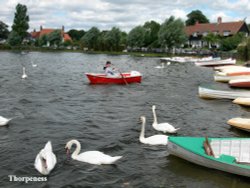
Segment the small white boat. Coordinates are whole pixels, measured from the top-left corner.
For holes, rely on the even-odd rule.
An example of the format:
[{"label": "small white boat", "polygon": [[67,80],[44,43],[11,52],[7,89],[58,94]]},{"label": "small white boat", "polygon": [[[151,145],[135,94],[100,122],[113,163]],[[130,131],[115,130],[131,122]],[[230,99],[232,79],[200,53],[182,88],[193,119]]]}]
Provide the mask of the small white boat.
[{"label": "small white boat", "polygon": [[167,148],[171,155],[174,155],[181,158],[196,164],[209,168],[215,169],[234,174],[243,176],[250,177],[250,138],[219,138],[185,137],[174,137],[170,136],[168,140],[168,144]]},{"label": "small white boat", "polygon": [[229,85],[233,87],[248,88],[250,87],[250,78],[243,78],[239,79],[234,79],[229,81]]},{"label": "small white boat", "polygon": [[199,86],[198,91],[199,95],[201,98],[216,99],[235,99],[239,97],[245,98],[249,98],[250,96],[250,91],[234,90],[227,91],[211,89]]},{"label": "small white boat", "polygon": [[195,62],[195,65],[198,66],[213,66],[228,65],[234,65],[236,62],[236,60],[231,58],[226,59],[222,60],[213,58],[215,59],[208,61],[199,61]]},{"label": "small white boat", "polygon": [[250,97],[248,98],[239,98],[241,97],[235,99],[234,98],[233,103],[245,106],[250,106]]},{"label": "small white boat", "polygon": [[229,82],[230,80],[239,79],[250,79],[250,75],[246,75],[232,76],[228,76],[224,73],[222,72],[218,72],[214,74],[214,80],[218,82]]},{"label": "small white boat", "polygon": [[244,66],[236,65],[224,65],[222,66],[218,66],[214,67],[214,70],[219,71],[224,71],[232,69],[235,69],[243,67]]},{"label": "small white boat", "polygon": [[233,127],[246,131],[250,132],[250,120],[249,118],[245,118],[237,117],[238,118],[233,118],[227,121],[227,123]]}]

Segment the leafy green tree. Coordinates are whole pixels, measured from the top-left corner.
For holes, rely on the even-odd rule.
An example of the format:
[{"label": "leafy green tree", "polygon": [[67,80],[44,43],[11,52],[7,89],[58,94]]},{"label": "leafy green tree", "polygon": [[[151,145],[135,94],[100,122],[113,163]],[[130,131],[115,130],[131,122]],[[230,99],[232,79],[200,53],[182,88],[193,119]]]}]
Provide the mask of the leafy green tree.
[{"label": "leafy green tree", "polygon": [[155,41],[159,40],[158,39],[158,33],[160,28],[160,24],[154,21],[149,21],[151,22],[147,22],[142,26],[146,29],[145,38],[145,46],[148,46],[155,47]]},{"label": "leafy green tree", "polygon": [[222,39],[220,45],[220,49],[223,51],[228,51],[237,49],[237,46],[242,42],[245,37],[244,33],[239,33],[233,36],[229,37],[228,37],[224,39]]},{"label": "leafy green tree", "polygon": [[38,40],[38,45],[41,46],[46,45],[48,41],[48,35],[42,35]]},{"label": "leafy green tree", "polygon": [[143,47],[145,44],[145,40],[146,30],[145,28],[141,26],[136,26],[138,27],[133,28],[129,33],[127,37],[127,44],[131,47]]},{"label": "leafy green tree", "polygon": [[219,36],[215,34],[210,32],[211,33],[209,33],[204,37],[202,39],[207,42],[208,46],[211,47],[211,46],[216,44],[220,41]]},{"label": "leafy green tree", "polygon": [[19,34],[15,31],[13,31],[9,34],[8,39],[8,44],[12,46],[17,46],[21,44],[22,40],[22,39]]},{"label": "leafy green tree", "polygon": [[48,35],[48,40],[50,43],[50,45],[54,45],[54,44],[58,46],[62,41],[62,37],[61,30],[56,30],[54,31],[49,34]]},{"label": "leafy green tree", "polygon": [[173,17],[172,15],[169,19],[165,19],[167,20],[162,24],[158,33],[158,37],[162,47],[166,47],[169,49],[173,48],[174,47],[178,47],[187,41],[187,37],[184,30],[184,24],[181,19],[175,19],[174,15]]},{"label": "leafy green tree", "polygon": [[195,24],[198,20],[199,23],[209,23],[209,21],[205,15],[199,10],[194,10],[187,15],[188,19],[186,21],[186,26],[195,25]]},{"label": "leafy green tree", "polygon": [[27,9],[26,5],[18,4],[17,3],[15,15],[12,27],[12,30],[16,32],[21,38],[22,39],[21,41],[28,35],[27,31],[29,28],[29,16],[27,14]]},{"label": "leafy green tree", "polygon": [[0,22],[0,39],[7,39],[9,34],[8,27],[8,25],[1,21]]},{"label": "leafy green tree", "polygon": [[119,28],[113,27],[112,29],[105,34],[104,39],[105,42],[108,48],[108,50],[113,51],[118,51],[119,49],[121,37],[121,32]]},{"label": "leafy green tree", "polygon": [[127,38],[128,34],[125,32],[121,32],[120,46],[124,49],[127,45]]},{"label": "leafy green tree", "polygon": [[90,49],[97,49],[99,45],[98,43],[98,39],[100,34],[100,30],[96,27],[92,27],[91,29],[87,31],[85,35],[82,37],[80,41],[81,41],[82,46],[87,47]]},{"label": "leafy green tree", "polygon": [[78,41],[83,37],[86,32],[83,30],[77,30],[73,29],[69,31],[68,32],[68,33],[72,39],[73,40]]}]

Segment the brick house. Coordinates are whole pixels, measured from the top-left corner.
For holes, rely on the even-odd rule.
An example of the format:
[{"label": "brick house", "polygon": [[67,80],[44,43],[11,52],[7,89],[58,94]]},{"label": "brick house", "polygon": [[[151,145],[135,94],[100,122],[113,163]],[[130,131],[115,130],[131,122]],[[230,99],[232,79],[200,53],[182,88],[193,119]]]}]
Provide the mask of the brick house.
[{"label": "brick house", "polygon": [[[38,39],[44,35],[47,35],[56,30],[60,30],[61,31],[62,41],[63,42],[68,41],[72,41],[71,36],[70,38],[69,34],[65,33],[64,30],[64,26],[62,26],[62,29],[57,29],[43,28],[41,25],[40,27],[40,31],[36,31],[34,28],[34,31],[30,33],[32,38],[34,39]],[[48,41],[47,46],[50,46],[49,42]]]},{"label": "brick house", "polygon": [[187,26],[185,27],[185,31],[188,37],[188,45],[192,47],[202,47],[206,45],[207,45],[206,41],[202,40],[202,37],[206,36],[209,33],[213,33],[222,37],[227,37],[232,36],[240,32],[242,32],[247,36],[249,36],[249,30],[245,21],[229,22],[222,22],[222,18],[218,16],[217,23],[200,23],[196,22],[196,24],[191,26]]}]

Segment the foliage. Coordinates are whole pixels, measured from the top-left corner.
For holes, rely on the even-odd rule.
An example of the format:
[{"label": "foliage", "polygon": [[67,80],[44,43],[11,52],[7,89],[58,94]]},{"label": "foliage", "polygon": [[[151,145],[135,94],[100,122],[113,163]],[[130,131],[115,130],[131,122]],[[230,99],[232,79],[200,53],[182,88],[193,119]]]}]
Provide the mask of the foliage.
[{"label": "foliage", "polygon": [[7,39],[8,37],[9,32],[8,29],[8,25],[1,21],[0,22],[0,39]]},{"label": "foliage", "polygon": [[138,27],[133,28],[129,33],[127,37],[127,44],[131,47],[143,47],[145,44],[145,40],[146,30],[145,28],[141,26],[136,26]]},{"label": "foliage", "polygon": [[104,35],[104,41],[106,45],[107,49],[107,50],[112,51],[118,51],[119,49],[121,38],[121,32],[119,28],[114,27]]},{"label": "foliage", "polygon": [[39,46],[43,46],[47,44],[48,38],[48,36],[46,35],[42,35],[38,40],[38,44]]},{"label": "foliage", "polygon": [[178,47],[182,45],[187,39],[187,37],[184,30],[184,23],[179,19],[175,19],[172,15],[169,19],[165,19],[167,20],[162,24],[158,33],[159,42],[160,42],[162,47],[166,47],[170,49],[174,47]]},{"label": "foliage", "polygon": [[224,39],[221,40],[220,46],[220,50],[224,51],[228,51],[236,49],[238,45],[242,42],[244,38],[244,34],[243,33],[239,33],[233,36],[229,37],[228,37]]},{"label": "foliage", "polygon": [[237,50],[237,54],[238,58],[237,56],[238,59],[243,61],[247,61],[248,57],[247,50],[248,52],[247,48],[246,43],[242,43],[238,45]]},{"label": "foliage", "polygon": [[195,25],[195,24],[198,20],[199,23],[209,23],[209,21],[205,15],[203,15],[203,13],[199,10],[194,10],[187,15],[188,18],[185,23],[186,23],[186,26]]},{"label": "foliage", "polygon": [[99,29],[95,27],[92,27],[91,29],[87,31],[85,35],[80,39],[80,41],[82,45],[82,46],[87,47],[90,49],[97,49],[99,45],[98,42],[98,40],[100,33]]},{"label": "foliage", "polygon": [[50,45],[57,45],[58,46],[62,41],[62,37],[61,30],[54,30],[54,31],[48,34],[48,40],[50,43]]},{"label": "foliage", "polygon": [[78,41],[83,37],[86,32],[83,30],[77,30],[73,29],[69,31],[68,32],[69,36],[73,39],[72,40]]},{"label": "foliage", "polygon": [[205,36],[202,38],[202,39],[208,43],[208,46],[211,46],[219,42],[220,40],[219,36],[211,32],[209,33]]},{"label": "foliage", "polygon": [[22,40],[22,38],[20,36],[16,31],[13,31],[9,34],[8,39],[8,44],[12,46],[17,46],[21,44]]},{"label": "foliage", "polygon": [[145,38],[145,46],[148,46],[155,47],[155,41],[159,40],[158,39],[158,33],[160,28],[160,24],[154,21],[149,21],[151,22],[144,22],[146,23],[142,26],[146,29]]},{"label": "foliage", "polygon": [[27,31],[29,28],[29,16],[27,14],[27,9],[26,5],[19,4],[16,6],[16,10],[14,19],[12,27],[12,30],[16,32],[21,38],[22,39],[21,42],[27,35]]}]

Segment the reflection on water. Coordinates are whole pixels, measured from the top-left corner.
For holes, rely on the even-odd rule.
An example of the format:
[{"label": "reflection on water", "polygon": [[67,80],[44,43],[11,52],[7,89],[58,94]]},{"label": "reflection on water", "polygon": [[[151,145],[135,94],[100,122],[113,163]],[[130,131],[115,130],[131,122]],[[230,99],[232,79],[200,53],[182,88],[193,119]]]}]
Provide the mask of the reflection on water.
[{"label": "reflection on water", "polygon": [[[173,63],[162,69],[153,68],[160,64],[159,59],[142,57],[138,58],[127,56],[90,55],[78,53],[47,53],[31,52],[25,55],[16,53],[0,52],[0,115],[7,117],[17,117],[6,127],[0,127],[0,145],[1,149],[0,162],[0,187],[66,187],[72,185],[72,187],[199,187],[246,187],[249,181],[245,178],[198,166],[175,157],[169,156],[165,146],[153,146],[142,145],[139,141],[140,126],[137,122],[139,117],[144,114],[147,118],[146,136],[158,134],[151,126],[153,120],[151,106],[157,105],[158,122],[169,122],[180,129],[177,135],[188,136],[237,137],[249,137],[247,133],[230,128],[226,123],[228,119],[239,116],[249,116],[249,110],[234,104],[227,100],[204,100],[199,98],[197,94],[198,86],[202,83],[213,83],[212,70],[207,68],[197,67],[190,63]],[[108,59],[122,71],[137,70],[143,74],[142,84],[120,85],[89,85],[84,72],[103,72],[103,66]],[[58,161],[56,167],[48,177],[48,182],[33,182],[28,184],[17,182],[9,182],[8,175],[36,177],[41,175],[34,168],[34,162],[36,155],[48,140],[52,141],[53,149]],[[82,145],[82,151],[95,150],[102,151],[112,156],[119,155],[124,156],[116,164],[97,166],[72,160],[68,161],[64,149],[66,142],[73,138],[79,140]],[[22,66],[26,66],[27,80],[21,80]],[[32,67],[32,61],[38,67]]]}]

